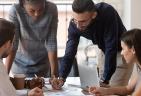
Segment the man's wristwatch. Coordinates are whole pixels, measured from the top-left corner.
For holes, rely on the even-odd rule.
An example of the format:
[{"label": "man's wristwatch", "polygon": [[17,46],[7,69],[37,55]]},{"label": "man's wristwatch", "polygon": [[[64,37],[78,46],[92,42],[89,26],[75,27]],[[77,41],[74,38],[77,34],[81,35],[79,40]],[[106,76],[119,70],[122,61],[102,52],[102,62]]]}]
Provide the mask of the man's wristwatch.
[{"label": "man's wristwatch", "polygon": [[101,78],[100,82],[107,84],[109,84],[109,81],[105,80],[102,80]]},{"label": "man's wristwatch", "polygon": [[109,82],[110,81],[102,80],[102,78],[99,82],[100,87],[110,87]]}]

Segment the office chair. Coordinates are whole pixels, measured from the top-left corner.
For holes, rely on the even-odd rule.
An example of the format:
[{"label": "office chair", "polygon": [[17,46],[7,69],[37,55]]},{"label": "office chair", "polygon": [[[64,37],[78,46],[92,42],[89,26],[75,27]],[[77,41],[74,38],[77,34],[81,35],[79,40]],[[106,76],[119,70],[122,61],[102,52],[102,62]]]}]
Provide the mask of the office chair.
[{"label": "office chair", "polygon": [[[73,62],[73,64],[70,72],[68,76],[69,77],[78,77],[79,75],[78,67],[77,63],[78,65],[76,58],[75,58]],[[58,60],[58,64],[59,66],[62,58],[63,57],[59,57]]]}]

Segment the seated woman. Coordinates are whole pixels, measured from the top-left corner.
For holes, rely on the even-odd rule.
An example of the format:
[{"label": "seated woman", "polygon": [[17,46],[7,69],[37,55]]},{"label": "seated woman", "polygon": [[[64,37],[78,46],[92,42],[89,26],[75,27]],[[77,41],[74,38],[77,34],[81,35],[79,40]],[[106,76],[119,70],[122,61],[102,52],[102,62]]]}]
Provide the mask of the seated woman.
[{"label": "seated woman", "polygon": [[137,70],[137,74],[135,75],[134,73],[133,75],[130,79],[130,81],[127,86],[117,87],[108,87],[110,88],[97,87],[93,86],[89,88],[89,93],[98,95],[98,96],[101,95],[99,96],[108,95],[125,95],[132,94],[132,96],[141,96],[141,50],[140,52],[141,46],[141,29],[131,29],[133,30],[129,30],[129,31],[124,33],[121,38],[121,45],[122,49],[121,54],[122,54],[124,58],[128,65],[129,64],[136,64]]}]

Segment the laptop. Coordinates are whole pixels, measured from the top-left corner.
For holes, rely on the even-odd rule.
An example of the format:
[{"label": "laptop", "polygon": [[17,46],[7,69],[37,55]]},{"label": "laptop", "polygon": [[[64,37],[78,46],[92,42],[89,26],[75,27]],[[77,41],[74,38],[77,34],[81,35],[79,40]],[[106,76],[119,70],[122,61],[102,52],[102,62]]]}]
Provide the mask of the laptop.
[{"label": "laptop", "polygon": [[78,65],[80,80],[81,88],[84,89],[85,89],[89,86],[99,86],[99,79],[97,69],[97,65],[94,61],[93,63],[91,62],[92,63],[84,62],[80,64],[78,64]]}]

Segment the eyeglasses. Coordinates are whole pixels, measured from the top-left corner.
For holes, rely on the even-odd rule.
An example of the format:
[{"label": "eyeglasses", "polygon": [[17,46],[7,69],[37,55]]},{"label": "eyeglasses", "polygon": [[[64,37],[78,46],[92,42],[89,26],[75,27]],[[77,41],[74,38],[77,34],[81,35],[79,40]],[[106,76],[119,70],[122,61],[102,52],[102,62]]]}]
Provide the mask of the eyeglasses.
[{"label": "eyeglasses", "polygon": [[85,20],[79,21],[73,18],[72,21],[74,24],[81,26],[85,26],[89,25],[92,19],[93,18],[89,18]]}]

